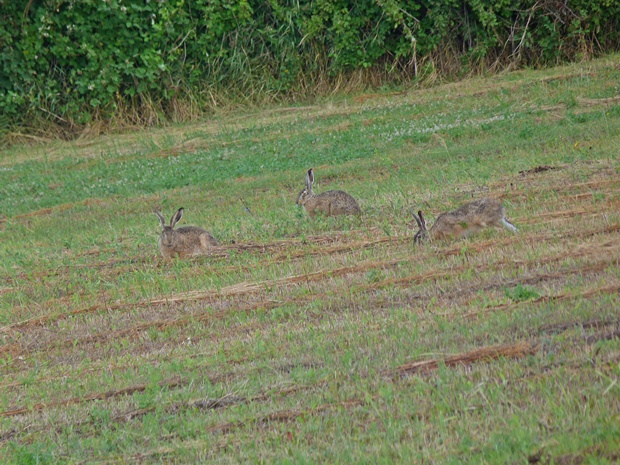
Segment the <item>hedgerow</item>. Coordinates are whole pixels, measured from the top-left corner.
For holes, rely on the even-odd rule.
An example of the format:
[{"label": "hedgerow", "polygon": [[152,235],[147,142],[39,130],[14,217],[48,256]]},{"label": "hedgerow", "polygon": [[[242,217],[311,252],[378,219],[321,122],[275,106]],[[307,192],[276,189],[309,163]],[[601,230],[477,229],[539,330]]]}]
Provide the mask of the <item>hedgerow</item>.
[{"label": "hedgerow", "polygon": [[618,49],[620,42],[620,2],[613,0],[180,0],[0,0],[0,127],[30,126],[50,122],[71,130],[93,121],[127,120],[133,124],[156,124],[171,120],[187,119],[227,102],[261,102],[280,99],[294,100],[330,90],[358,75],[358,85],[406,82],[431,76],[452,78],[508,66],[537,66],[578,59]]}]

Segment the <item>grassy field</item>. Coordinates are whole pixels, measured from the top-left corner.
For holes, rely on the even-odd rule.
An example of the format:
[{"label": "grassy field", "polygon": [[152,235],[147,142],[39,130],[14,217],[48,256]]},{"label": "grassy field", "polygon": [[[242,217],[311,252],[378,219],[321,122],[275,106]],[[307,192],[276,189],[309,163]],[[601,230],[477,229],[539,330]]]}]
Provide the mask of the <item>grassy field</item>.
[{"label": "grassy field", "polygon": [[[94,138],[16,146],[0,153],[0,462],[5,463],[420,463],[613,463],[620,457],[620,55],[542,71],[520,71],[421,90],[353,96],[306,107],[277,108],[222,115],[202,124]],[[422,209],[431,221],[442,212],[484,195],[500,199],[520,233],[490,229],[468,239],[415,245],[411,209]],[[181,205],[186,209],[182,223],[204,226],[222,243],[211,256],[163,262],[157,248],[159,225],[153,210],[159,207],[168,219]],[[294,203],[309,167],[315,167],[315,190],[343,189],[357,197],[364,213],[361,218],[310,218]]]}]

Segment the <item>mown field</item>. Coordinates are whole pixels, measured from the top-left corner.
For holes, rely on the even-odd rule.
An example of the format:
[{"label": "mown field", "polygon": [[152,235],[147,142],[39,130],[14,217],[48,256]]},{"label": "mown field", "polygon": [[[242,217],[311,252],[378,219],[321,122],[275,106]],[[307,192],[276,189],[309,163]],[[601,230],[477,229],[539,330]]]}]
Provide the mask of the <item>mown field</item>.
[{"label": "mown field", "polygon": [[[93,138],[87,134],[73,142],[36,141],[0,152],[0,462],[5,463],[516,463],[613,463],[620,457],[620,55],[595,61],[540,71],[520,71],[426,89],[350,96],[306,107],[258,109],[219,115],[201,124]],[[443,212],[484,195],[500,199],[519,233],[491,229],[466,239],[414,246],[411,210],[423,209],[430,221]],[[182,205],[186,212],[181,224],[205,226],[221,243],[211,256],[163,262],[157,248],[159,225],[153,210],[160,207],[167,218]],[[315,168],[315,190],[344,189],[356,197],[364,212],[362,218],[310,218],[294,204],[308,168]]]}]

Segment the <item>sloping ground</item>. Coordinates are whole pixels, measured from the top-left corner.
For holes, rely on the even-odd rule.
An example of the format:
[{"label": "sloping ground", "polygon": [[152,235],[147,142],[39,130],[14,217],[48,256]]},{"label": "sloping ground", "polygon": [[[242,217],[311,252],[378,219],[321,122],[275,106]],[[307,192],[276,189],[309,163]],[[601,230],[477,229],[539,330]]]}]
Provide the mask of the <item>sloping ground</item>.
[{"label": "sloping ground", "polygon": [[[522,231],[515,236],[503,231],[485,233],[466,241],[413,246],[412,235],[385,237],[378,229],[314,237],[302,245],[297,239],[264,244],[223,246],[214,257],[195,260],[203,269],[241,248],[257,259],[248,268],[276,263],[290,271],[320,259],[320,265],[305,273],[283,271],[279,278],[256,282],[243,281],[218,289],[204,289],[131,302],[103,303],[82,308],[67,308],[58,300],[40,303],[38,316],[19,321],[20,308],[15,308],[15,321],[0,328],[4,342],[0,351],[7,362],[2,367],[3,409],[0,416],[13,419],[4,425],[1,439],[30,445],[49,435],[73,433],[84,438],[119,428],[140,430],[146,415],[168,421],[188,415],[202,419],[204,439],[166,434],[158,440],[174,445],[147,445],[134,455],[117,457],[132,461],[154,456],[177,457],[180,450],[214,454],[235,442],[238,430],[268,443],[276,432],[291,442],[300,419],[325,422],[329,416],[341,417],[345,410],[362,425],[384,416],[375,404],[408,403],[402,400],[382,398],[384,388],[404,396],[417,382],[407,377],[424,376],[423,384],[435,383],[433,370],[456,370],[461,380],[483,379],[517,403],[533,401],[528,395],[513,393],[528,388],[530,379],[547,378],[551,386],[562,383],[569,372],[577,373],[581,383],[598,383],[601,376],[613,378],[620,356],[617,344],[601,351],[600,341],[616,338],[620,329],[618,264],[620,260],[620,180],[615,162],[597,168],[595,179],[576,184],[565,183],[571,168],[526,174],[526,188],[488,193],[518,203],[520,196],[553,191],[556,198],[523,217],[512,218]],[[91,265],[101,274],[128,272],[142,257],[128,257],[118,264],[97,263],[95,254]],[[429,422],[435,408],[431,403],[415,409],[415,422]],[[464,411],[450,409],[451,415],[480,417],[483,404]],[[347,364],[343,357],[352,350],[364,361]],[[62,275],[65,269],[47,270]],[[606,319],[590,323],[593,316]]]},{"label": "sloping ground", "polygon": [[[226,237],[210,256],[167,263],[156,257],[156,236],[135,240],[142,225],[128,224],[110,240],[86,239],[73,243],[62,231],[47,230],[63,247],[33,234],[54,221],[80,222],[81,231],[115,229],[115,217],[143,211],[153,193],[137,199],[116,196],[70,201],[13,215],[4,223],[9,234],[23,234],[10,245],[46,251],[44,255],[3,249],[6,276],[0,282],[0,297],[6,301],[0,332],[0,456],[6,463],[271,462],[281,461],[323,463],[454,461],[556,463],[614,462],[620,453],[620,168],[616,115],[603,113],[597,124],[608,129],[583,152],[602,151],[603,155],[569,157],[555,149],[541,148],[541,161],[511,174],[496,167],[511,154],[487,155],[492,175],[466,175],[474,164],[448,160],[464,172],[461,183],[416,184],[404,193],[401,183],[377,190],[364,176],[387,183],[391,170],[407,179],[412,156],[408,148],[392,152],[386,165],[373,170],[382,156],[350,163],[338,179],[360,179],[367,214],[360,220],[307,220],[273,225],[273,191],[252,195],[253,207],[267,218],[258,227],[284,231],[267,239],[240,222],[231,227],[243,231]],[[519,233],[493,229],[464,240],[415,245],[407,209],[424,208],[432,219],[445,209],[483,195],[501,199]],[[507,140],[527,136],[533,125],[569,119],[567,104],[527,114],[534,121],[516,136],[508,131]],[[503,81],[478,88],[443,86],[447,101],[526,84]],[[463,134],[439,131],[425,148],[438,146],[437,157]],[[592,92],[583,106],[606,107],[616,101],[593,102]],[[474,138],[496,137],[483,123]],[[568,130],[563,147],[579,149]],[[351,107],[327,112],[354,115]],[[318,118],[321,110],[312,108],[308,118]],[[118,159],[133,156],[121,149]],[[222,204],[233,203],[224,191]]]}]

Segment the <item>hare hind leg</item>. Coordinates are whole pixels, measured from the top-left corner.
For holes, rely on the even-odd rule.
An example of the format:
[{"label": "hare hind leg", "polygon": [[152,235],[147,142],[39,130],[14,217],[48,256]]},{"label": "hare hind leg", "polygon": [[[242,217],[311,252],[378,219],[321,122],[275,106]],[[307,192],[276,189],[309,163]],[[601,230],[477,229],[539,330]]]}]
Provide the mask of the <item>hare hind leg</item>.
[{"label": "hare hind leg", "polygon": [[210,238],[207,234],[203,234],[199,237],[200,243],[199,247],[196,252],[197,254],[201,254],[206,253],[210,254],[212,245],[210,239]]},{"label": "hare hind leg", "polygon": [[505,218],[502,218],[501,222],[503,226],[514,233],[516,233],[518,230],[515,226],[504,217]]}]

